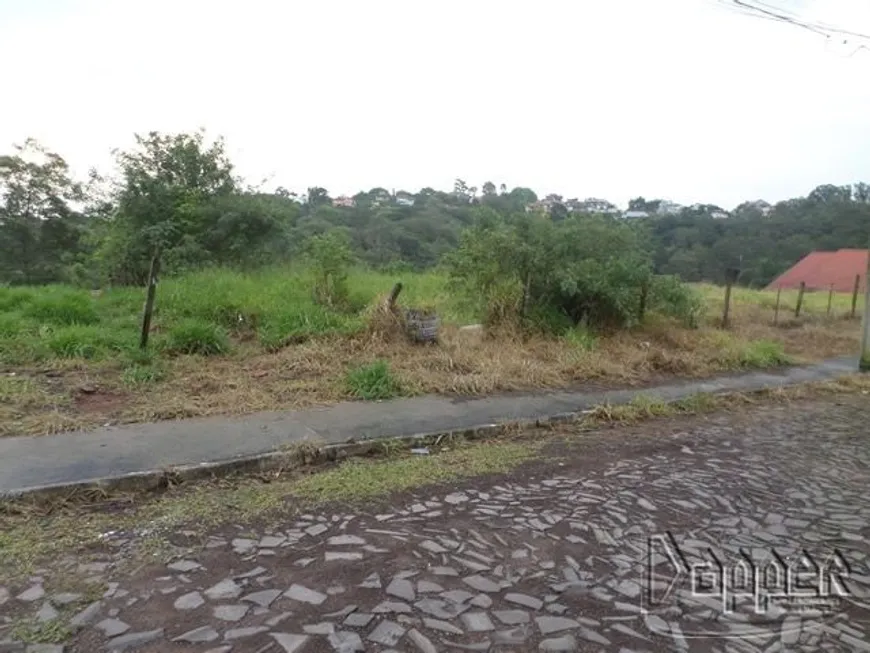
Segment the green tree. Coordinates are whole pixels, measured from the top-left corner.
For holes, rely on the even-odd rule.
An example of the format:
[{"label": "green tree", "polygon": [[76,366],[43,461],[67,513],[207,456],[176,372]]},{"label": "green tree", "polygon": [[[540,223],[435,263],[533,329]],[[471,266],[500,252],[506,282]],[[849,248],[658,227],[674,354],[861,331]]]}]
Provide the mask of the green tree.
[{"label": "green tree", "polygon": [[81,249],[85,226],[84,215],[74,207],[81,207],[86,199],[83,186],[72,179],[68,165],[62,157],[46,149],[33,139],[29,139],[22,145],[14,146],[14,154],[0,156],[0,282],[17,283],[43,283],[65,280],[67,267],[74,262]]},{"label": "green tree", "polygon": [[332,203],[326,189],[321,187],[310,187],[307,191],[307,199],[306,199],[308,206],[312,209],[324,205]]},{"label": "green tree", "polygon": [[347,308],[349,294],[347,284],[348,270],[354,259],[347,234],[341,230],[333,230],[329,232],[314,236],[308,241],[306,250],[314,277],[314,293],[315,301],[332,308]]},{"label": "green tree", "polygon": [[159,248],[166,270],[178,270],[210,262],[213,258],[201,236],[210,226],[203,219],[216,213],[203,211],[203,206],[217,198],[233,195],[237,184],[221,138],[207,146],[204,134],[201,130],[193,134],[163,134],[152,132],[145,136],[136,135],[136,149],[116,154],[122,174],[117,195],[117,211],[109,234],[100,253],[110,279],[116,282],[142,284],[146,281],[150,256]]}]

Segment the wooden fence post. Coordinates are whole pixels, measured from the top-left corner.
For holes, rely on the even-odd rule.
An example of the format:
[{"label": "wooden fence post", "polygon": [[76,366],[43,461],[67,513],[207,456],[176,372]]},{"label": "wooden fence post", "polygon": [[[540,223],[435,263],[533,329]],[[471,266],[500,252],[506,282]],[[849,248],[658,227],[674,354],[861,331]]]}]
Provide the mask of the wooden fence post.
[{"label": "wooden fence post", "polygon": [[831,284],[829,290],[827,308],[826,316],[830,317],[832,308],[832,302],[834,290],[834,284]]},{"label": "wooden fence post", "polygon": [[795,311],[795,316],[797,319],[800,315],[806,285],[803,280],[800,284],[798,296]]},{"label": "wooden fence post", "polygon": [[159,254],[159,250],[156,250],[150,264],[146,300],[143,315],[141,336],[140,341],[140,349],[146,349],[148,344],[152,316],[155,298],[160,265]]},{"label": "wooden fence post", "polygon": [[531,270],[528,270],[526,276],[524,286],[521,306],[520,310],[520,314],[521,318],[525,318],[527,313],[528,305],[530,298],[531,276]]},{"label": "wooden fence post", "polygon": [[773,323],[776,327],[778,324],[778,318],[780,306],[780,302],[782,289],[780,286],[777,290],[774,317]]},{"label": "wooden fence post", "polygon": [[855,280],[853,290],[851,306],[851,317],[852,319],[856,318],[857,312],[857,304],[859,292],[860,291],[861,275],[857,273]]},{"label": "wooden fence post", "polygon": [[648,300],[649,286],[649,281],[645,281],[642,283],[639,301],[639,321],[643,322],[645,315]]},{"label": "wooden fence post", "polygon": [[732,289],[733,285],[736,281],[739,274],[739,270],[735,268],[729,268],[726,272],[726,286],[722,325],[723,328],[728,328],[730,319],[730,309]]},{"label": "wooden fence post", "polygon": [[401,282],[397,282],[394,286],[389,295],[387,299],[387,308],[392,311],[395,307],[398,296],[402,290],[403,286]]}]

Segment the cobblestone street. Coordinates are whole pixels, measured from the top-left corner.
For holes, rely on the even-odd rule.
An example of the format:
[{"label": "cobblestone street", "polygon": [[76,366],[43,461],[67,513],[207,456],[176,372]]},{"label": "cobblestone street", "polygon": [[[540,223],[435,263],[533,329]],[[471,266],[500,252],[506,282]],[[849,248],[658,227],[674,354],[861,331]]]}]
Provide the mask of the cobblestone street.
[{"label": "cobblestone street", "polygon": [[[550,445],[547,457],[504,476],[466,481],[454,487],[410,492],[352,511],[346,508],[293,516],[281,528],[260,532],[228,524],[208,535],[203,544],[165,566],[148,566],[131,575],[116,575],[110,554],[103,563],[88,563],[79,573],[106,581],[109,588],[101,600],[76,606],[72,623],[77,631],[66,644],[28,648],[8,642],[0,650],[251,653],[494,651],[742,651],[870,651],[870,540],[870,400],[862,397],[750,409],[744,414],[658,421],[581,436]],[[51,591],[51,570],[24,583],[0,589],[0,608],[50,617],[82,597]],[[753,591],[752,571],[757,570],[758,587]]]}]

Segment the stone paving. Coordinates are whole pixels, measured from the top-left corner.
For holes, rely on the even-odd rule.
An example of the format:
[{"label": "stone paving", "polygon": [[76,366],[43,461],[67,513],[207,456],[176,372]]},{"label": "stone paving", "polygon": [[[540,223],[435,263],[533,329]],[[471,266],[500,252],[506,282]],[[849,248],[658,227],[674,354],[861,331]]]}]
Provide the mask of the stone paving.
[{"label": "stone paving", "polygon": [[[857,401],[758,409],[744,416],[658,423],[596,435],[565,446],[560,458],[501,477],[474,481],[438,492],[418,491],[369,508],[297,515],[277,529],[254,533],[232,525],[210,534],[203,547],[166,565],[115,578],[111,558],[79,570],[110,583],[102,599],[78,608],[72,622],[77,632],[65,646],[43,645],[26,651],[88,653],[95,651],[258,653],[493,651],[609,651],[628,653],[656,651],[870,651],[870,540],[870,404],[864,396]],[[45,620],[82,597],[45,591],[46,578],[34,577],[29,584],[0,589],[0,604],[23,605]],[[0,650],[26,650],[7,641]]]}]

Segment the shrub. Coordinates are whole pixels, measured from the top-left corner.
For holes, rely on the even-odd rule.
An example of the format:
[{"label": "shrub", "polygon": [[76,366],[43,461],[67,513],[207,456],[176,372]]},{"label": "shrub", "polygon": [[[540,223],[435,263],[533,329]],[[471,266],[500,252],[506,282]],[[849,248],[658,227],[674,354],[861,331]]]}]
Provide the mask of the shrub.
[{"label": "shrub", "polygon": [[218,325],[191,318],[182,321],[172,327],[169,332],[164,347],[169,354],[180,354],[218,355],[226,353],[230,350],[230,344],[225,330]]},{"label": "shrub", "polygon": [[474,304],[487,321],[517,319],[525,306],[523,321],[528,325],[530,315],[549,315],[550,319],[537,325],[561,329],[564,322],[551,318],[557,312],[573,324],[585,323],[591,327],[626,327],[638,322],[641,289],[651,276],[651,261],[637,232],[629,225],[604,217],[576,216],[557,222],[535,215],[522,214],[506,220],[486,209],[479,213],[477,223],[462,234],[459,248],[445,257],[451,289],[465,301]]},{"label": "shrub", "polygon": [[89,325],[97,323],[99,319],[91,297],[85,293],[65,291],[55,292],[47,291],[36,296],[24,307],[24,315],[42,322],[63,325]]},{"label": "shrub", "polygon": [[703,295],[686,284],[682,283],[678,277],[668,275],[653,277],[650,285],[648,297],[648,309],[672,317],[679,318],[686,326],[697,329],[705,313],[705,305]]},{"label": "shrub", "polygon": [[387,362],[383,360],[379,360],[373,363],[356,367],[349,370],[346,376],[346,386],[349,393],[354,397],[365,400],[373,400],[386,399],[397,396],[401,393],[400,385],[393,375]]},{"label": "shrub", "polygon": [[306,252],[314,279],[314,297],[316,302],[332,308],[346,308],[348,304],[349,294],[347,282],[348,271],[353,261],[353,257],[349,239],[344,231],[335,230],[324,234],[314,236],[306,243]]}]

